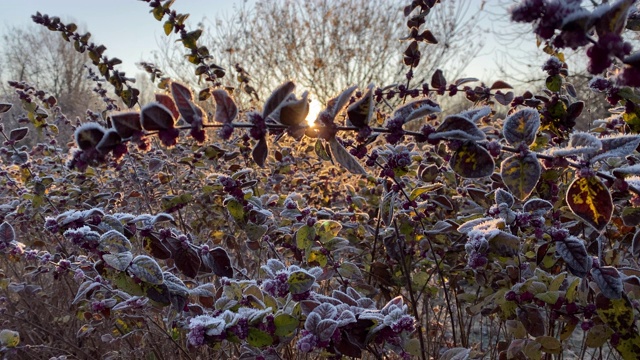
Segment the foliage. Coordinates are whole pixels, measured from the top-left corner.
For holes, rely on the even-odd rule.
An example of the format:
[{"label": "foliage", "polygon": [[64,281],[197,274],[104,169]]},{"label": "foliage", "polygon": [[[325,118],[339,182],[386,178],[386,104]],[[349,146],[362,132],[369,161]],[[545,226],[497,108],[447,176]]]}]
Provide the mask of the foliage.
[{"label": "foliage", "polygon": [[[200,33],[185,30],[183,15],[171,10],[172,1],[147,1],[167,32],[179,32],[188,57],[207,85],[198,92],[176,81],[160,80],[156,101],[137,110],[94,113],[90,121],[74,126],[73,149],[67,153],[54,140],[30,148],[19,143],[31,136],[27,127],[0,130],[3,137],[0,197],[1,309],[6,320],[0,333],[0,352],[20,357],[190,358],[222,356],[246,359],[373,357],[465,359],[480,358],[548,358],[561,354],[571,357],[615,349],[620,358],[634,358],[640,343],[637,324],[640,281],[636,258],[640,252],[640,183],[637,153],[640,142],[634,76],[638,69],[628,45],[619,41],[632,1],[620,0],[589,11],[572,2],[526,0],[512,9],[513,20],[534,22],[536,32],[556,53],[542,68],[549,76],[545,92],[516,95],[504,80],[487,85],[471,77],[448,82],[442,70],[434,71],[428,83],[412,84],[413,70],[420,57],[420,23],[412,23],[404,54],[408,83],[386,87],[348,87],[328,100],[310,127],[308,93],[297,95],[291,80],[276,87],[260,109],[242,110],[221,83],[224,73],[198,43]],[[614,113],[589,132],[575,132],[573,127],[587,105],[578,100],[564,81],[568,72],[560,48],[585,46],[593,64],[593,91],[605,93]],[[28,84],[13,82],[28,120],[49,140],[57,139],[48,115],[54,111],[47,95]],[[119,77],[114,62],[100,56],[94,63],[124,99],[134,103],[136,92]],[[33,20],[78,41],[78,51],[96,51],[99,46],[77,37],[72,26],[37,13]],[[467,111],[449,114],[437,101],[458,94],[472,102]],[[414,1],[404,9],[407,17],[427,17],[437,1]],[[501,105],[509,109],[505,120],[494,114]],[[207,101],[215,103],[215,113],[202,110]],[[420,120],[419,131],[409,131],[407,125]],[[0,113],[6,113],[13,105],[0,103]]]}]

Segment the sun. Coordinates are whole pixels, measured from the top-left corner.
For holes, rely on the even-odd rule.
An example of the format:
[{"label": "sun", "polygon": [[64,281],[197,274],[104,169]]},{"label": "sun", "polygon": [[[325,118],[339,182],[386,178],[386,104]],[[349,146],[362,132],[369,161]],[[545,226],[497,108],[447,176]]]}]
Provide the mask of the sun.
[{"label": "sun", "polygon": [[322,105],[318,100],[311,96],[311,100],[309,106],[309,112],[307,116],[306,115],[306,120],[309,126],[309,127],[313,127],[316,119],[318,115],[321,111],[322,109]]}]

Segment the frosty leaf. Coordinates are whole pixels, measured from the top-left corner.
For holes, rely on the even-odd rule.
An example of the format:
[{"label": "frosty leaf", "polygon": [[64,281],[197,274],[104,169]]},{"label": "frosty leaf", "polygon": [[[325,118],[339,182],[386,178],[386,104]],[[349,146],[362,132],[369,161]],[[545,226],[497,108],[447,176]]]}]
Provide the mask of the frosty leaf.
[{"label": "frosty leaf", "polygon": [[96,123],[87,123],[80,126],[75,130],[74,134],[74,138],[77,145],[81,150],[87,150],[95,148],[102,138],[106,130],[100,125]]},{"label": "frosty leaf", "polygon": [[404,123],[417,119],[436,112],[440,112],[441,108],[436,103],[429,99],[419,99],[410,102],[397,108],[394,113],[392,117],[402,119]]},{"label": "frosty leaf", "polygon": [[82,283],[79,287],[75,297],[73,301],[72,300],[72,304],[75,304],[84,299],[87,293],[97,287],[101,287],[103,285],[99,282],[96,282],[92,280],[90,280]]},{"label": "frosty leaf", "polygon": [[137,132],[142,131],[142,127],[140,121],[140,113],[136,112],[124,112],[120,113],[112,114],[110,118],[113,127],[118,133],[121,137],[126,139],[131,137]]},{"label": "frosty leaf", "polygon": [[153,102],[144,106],[141,111],[141,123],[143,128],[148,131],[156,131],[172,129],[174,126],[174,120],[170,111],[163,105],[157,102]]},{"label": "frosty leaf", "polygon": [[13,141],[17,141],[21,140],[28,134],[29,130],[29,129],[25,127],[22,127],[11,130],[9,137],[9,139]]},{"label": "frosty leaf", "polygon": [[525,212],[529,212],[535,215],[543,215],[553,208],[553,204],[546,200],[540,199],[530,199],[523,205],[523,209]]},{"label": "frosty leaf", "polygon": [[474,123],[476,123],[482,118],[491,114],[492,109],[488,106],[481,106],[483,107],[472,108],[464,111],[458,114],[458,115],[463,117],[469,120]]},{"label": "frosty leaf", "polygon": [[627,166],[619,167],[621,168],[616,168],[612,170],[612,174],[617,177],[620,177],[620,175],[640,175],[640,164],[634,164],[636,165]]},{"label": "frosty leaf", "polygon": [[216,103],[216,108],[214,118],[215,121],[225,124],[231,123],[236,117],[238,113],[238,108],[233,100],[225,90],[221,89],[217,89],[212,92],[212,95]]},{"label": "frosty leaf", "polygon": [[15,232],[13,228],[10,224],[5,221],[0,224],[0,243],[8,244],[15,240]]},{"label": "frosty leaf", "polygon": [[330,339],[338,327],[337,321],[329,318],[325,318],[319,322],[314,332],[317,337],[322,341],[326,341]]},{"label": "frosty leaf", "polygon": [[496,190],[495,195],[495,199],[496,205],[505,204],[510,208],[514,205],[514,200],[515,202],[513,195],[503,189],[500,188]]},{"label": "frosty leaf", "polygon": [[336,97],[329,100],[327,104],[326,110],[329,114],[332,120],[337,116],[348,103],[352,95],[357,88],[357,86],[353,86],[344,90],[341,94]]},{"label": "frosty leaf", "polygon": [[372,91],[373,87],[371,84],[368,88],[366,93],[357,101],[350,105],[347,109],[347,124],[350,126],[354,126],[358,128],[362,128],[368,126],[369,122],[372,117],[374,108],[373,101],[373,96]]},{"label": "frosty leaf", "polygon": [[638,258],[640,258],[640,230],[638,230],[634,235],[632,243],[631,251],[633,256],[637,259]]},{"label": "frosty leaf", "polygon": [[456,347],[458,348],[452,348],[444,352],[439,358],[441,360],[468,360],[471,352],[471,350],[466,348]]},{"label": "frosty leaf", "polygon": [[596,175],[578,178],[571,183],[566,195],[566,201],[572,212],[584,220],[598,231],[602,231],[609,222],[612,216],[614,207],[610,192]]},{"label": "frosty leaf", "polygon": [[451,140],[456,139],[461,140],[480,141],[486,139],[486,134],[479,129],[472,121],[465,117],[458,115],[451,115],[446,117],[442,123],[436,130],[436,132],[429,135],[429,139],[433,140],[438,139],[447,139]]},{"label": "frosty leaf", "polygon": [[252,150],[252,157],[253,159],[259,167],[264,168],[265,161],[268,155],[268,147],[267,142],[264,136],[259,139],[259,140],[254,146]]},{"label": "frosty leaf", "polygon": [[333,159],[341,165],[346,169],[353,174],[360,175],[367,175],[366,170],[362,166],[357,160],[357,159],[350,154],[335,137],[328,140],[331,152]]},{"label": "frosty leaf", "polygon": [[512,146],[516,147],[522,144],[529,146],[535,141],[536,135],[540,125],[540,114],[535,110],[530,108],[526,108],[520,110],[506,118],[503,128],[503,133],[505,138]]},{"label": "frosty leaf", "polygon": [[498,256],[505,257],[511,257],[519,254],[520,250],[520,238],[514,235],[498,230],[495,235],[488,237],[489,247],[490,253]]},{"label": "frosty leaf", "polygon": [[109,253],[103,254],[102,257],[105,263],[117,270],[124,271],[128,267],[131,262],[133,258],[133,254],[129,251],[124,251],[126,252],[121,252],[113,254]]},{"label": "frosty leaf", "polygon": [[324,304],[321,304],[313,310],[316,313],[323,319],[331,319],[335,318],[338,314],[338,312],[335,306],[331,304],[327,303],[322,303]]},{"label": "frosty leaf", "polygon": [[98,250],[104,252],[112,253],[113,254],[123,252],[130,251],[132,247],[131,243],[125,236],[115,230],[111,230],[101,235],[100,242],[98,246]]},{"label": "frosty leaf", "polygon": [[529,153],[523,157],[517,154],[506,159],[502,162],[501,169],[501,176],[506,186],[513,195],[520,200],[524,200],[529,197],[535,188],[540,177],[542,169],[536,156],[532,153]]},{"label": "frosty leaf", "polygon": [[619,136],[601,138],[602,149],[603,150],[591,158],[591,162],[601,161],[611,157],[616,157],[621,158],[633,153],[640,144],[640,135],[623,135]]},{"label": "frosty leaf", "polygon": [[20,336],[19,332],[7,329],[2,329],[0,332],[0,345],[3,349],[4,347],[9,348],[14,348],[19,344],[20,340]]},{"label": "frosty leaf", "polygon": [[295,271],[290,274],[287,281],[289,285],[289,291],[294,295],[301,294],[311,289],[311,288],[315,282],[315,277],[314,277],[305,271],[299,270],[300,271]]},{"label": "frosty leaf", "polygon": [[[318,313],[312,312],[307,316],[304,326],[305,330],[306,330],[310,332],[314,332],[322,318]],[[316,305],[316,309],[318,305]]]},{"label": "frosty leaf", "polygon": [[148,256],[144,255],[140,255],[133,259],[130,269],[131,273],[144,282],[157,285],[162,284],[164,280],[161,268],[156,261]]},{"label": "frosty leaf", "polygon": [[494,96],[495,100],[502,105],[506,106],[512,102],[515,96],[513,91],[510,91],[505,94],[498,90]]},{"label": "frosty leaf", "polygon": [[12,104],[8,103],[0,103],[0,114],[8,112],[12,107]]},{"label": "frosty leaf", "polygon": [[564,148],[555,149],[551,149],[548,153],[553,156],[566,156],[579,155],[590,156],[598,152],[602,148],[602,144],[601,140],[590,134],[582,132],[576,132],[571,135],[568,145]]},{"label": "frosty leaf", "polygon": [[477,226],[488,221],[490,221],[494,219],[491,217],[486,217],[484,218],[474,219],[466,222],[459,226],[457,230],[459,232],[465,234],[472,230]]},{"label": "frosty leaf", "polygon": [[611,33],[618,35],[620,35],[625,26],[627,20],[627,16],[635,0],[619,0],[617,1],[599,5],[592,13],[592,15],[595,20],[595,26],[597,34],[601,38]]},{"label": "frosty leaf", "polygon": [[493,172],[495,165],[493,158],[484,148],[471,141],[467,141],[458,148],[450,160],[450,165],[453,171],[464,178],[479,178],[489,176],[494,173]]},{"label": "frosty leaf", "polygon": [[170,294],[179,296],[183,297],[187,297],[189,294],[189,290],[182,280],[172,273],[170,272],[163,272],[163,279],[164,279],[163,283],[167,288]]},{"label": "frosty leaf", "polygon": [[295,84],[291,81],[287,81],[274,90],[268,99],[267,99],[263,108],[262,117],[266,119],[280,104],[288,98],[295,88]]},{"label": "frosty leaf", "polygon": [[598,286],[603,294],[610,299],[619,299],[622,297],[623,285],[622,280],[618,271],[615,267],[607,266],[603,266],[591,269],[591,274],[595,282]]},{"label": "frosty leaf", "polygon": [[582,278],[586,276],[592,266],[592,259],[587,252],[583,241],[574,236],[570,236],[563,241],[556,242],[556,253],[564,260],[572,274]]}]

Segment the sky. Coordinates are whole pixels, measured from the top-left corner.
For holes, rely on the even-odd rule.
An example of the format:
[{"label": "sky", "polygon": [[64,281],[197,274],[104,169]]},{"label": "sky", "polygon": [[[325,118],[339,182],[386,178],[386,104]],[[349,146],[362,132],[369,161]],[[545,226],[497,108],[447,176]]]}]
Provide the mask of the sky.
[{"label": "sky", "polygon": [[[142,1],[126,0],[0,0],[0,35],[4,34],[13,26],[21,27],[32,24],[31,16],[38,11],[51,16],[58,16],[65,21],[73,21],[91,32],[93,42],[105,45],[107,49],[105,55],[123,60],[123,64],[118,68],[125,71],[130,78],[142,72],[135,64],[142,60],[153,61],[153,51],[159,49],[158,40],[165,37],[161,23],[148,13],[149,5]],[[485,45],[478,57],[473,60],[464,76],[474,76],[486,81],[495,76],[497,69],[496,63],[500,63],[501,58],[499,39],[489,30],[504,29],[509,23],[505,4],[513,3],[513,0],[458,0],[469,1],[478,6],[484,2],[488,12],[477,26],[487,32],[484,38]],[[176,0],[172,8],[181,13],[191,13],[188,24],[189,28],[195,28],[196,24],[204,19],[212,22],[217,18],[231,15],[234,9],[256,0]],[[525,46],[531,47],[533,38],[522,41]]]}]

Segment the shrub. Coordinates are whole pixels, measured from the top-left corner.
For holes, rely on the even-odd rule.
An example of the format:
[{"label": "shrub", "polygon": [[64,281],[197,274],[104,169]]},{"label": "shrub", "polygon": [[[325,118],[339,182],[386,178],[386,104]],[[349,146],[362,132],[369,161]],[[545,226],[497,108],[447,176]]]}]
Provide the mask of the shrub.
[{"label": "shrub", "polygon": [[[369,357],[474,358],[537,358],[615,350],[621,358],[634,358],[640,343],[636,322],[640,284],[638,276],[640,183],[636,151],[640,143],[636,85],[637,58],[621,35],[633,1],[622,0],[587,10],[577,2],[526,0],[512,9],[513,20],[531,22],[552,55],[542,68],[548,75],[544,91],[518,95],[502,80],[488,86],[471,77],[450,82],[437,70],[429,83],[413,84],[413,68],[420,60],[420,43],[436,40],[418,31],[435,1],[414,2],[405,9],[411,28],[403,63],[408,67],[406,84],[360,89],[354,85],[330,100],[310,127],[308,93],[297,98],[293,81],[276,88],[260,109],[239,109],[230,90],[222,87],[225,71],[211,62],[209,51],[196,43],[201,33],[184,28],[185,16],[170,9],[171,2],[148,1],[154,16],[163,22],[166,33],[177,33],[207,87],[195,93],[187,86],[162,78],[162,71],[145,64],[165,92],[139,110],[116,111],[117,102],[98,86],[109,110],[87,113],[87,122],[75,124],[72,151],[62,149],[50,117],[63,116],[45,92],[24,83],[12,82],[32,127],[0,130],[5,139],[2,154],[0,218],[2,353],[21,357],[188,358],[220,356],[248,359]],[[560,49],[588,47],[593,90],[606,95],[614,114],[587,132],[572,131],[585,106],[566,79],[569,71]],[[59,19],[37,14],[33,20],[75,42],[77,51],[86,51],[127,107],[136,104],[138,93],[100,47]],[[448,113],[438,105],[438,97],[463,95],[473,104],[462,113]],[[31,149],[18,144],[35,129],[39,143]],[[509,108],[504,120],[495,115],[499,105]],[[406,124],[422,120],[418,131],[406,130]],[[206,101],[215,102],[215,113],[203,110]],[[12,104],[0,104],[0,113],[8,111]]]}]

